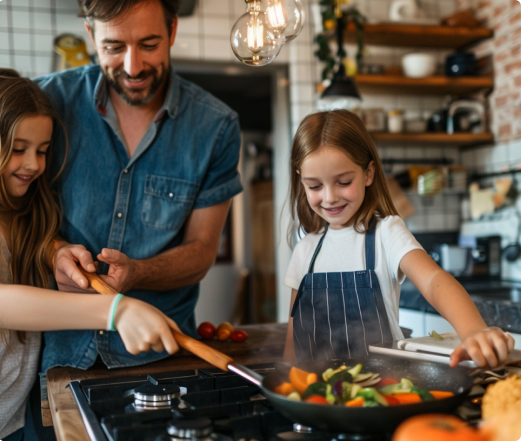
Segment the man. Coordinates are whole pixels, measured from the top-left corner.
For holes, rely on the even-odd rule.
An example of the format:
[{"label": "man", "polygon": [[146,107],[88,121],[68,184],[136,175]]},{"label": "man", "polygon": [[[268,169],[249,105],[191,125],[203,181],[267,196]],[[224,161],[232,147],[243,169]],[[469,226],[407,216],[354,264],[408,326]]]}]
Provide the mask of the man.
[{"label": "man", "polygon": [[[89,287],[87,280],[77,267],[77,263],[89,271],[95,271],[92,254],[100,261],[99,269],[106,281],[121,292],[151,303],[175,320],[183,331],[193,335],[195,331],[194,309],[198,295],[198,284],[215,260],[220,236],[232,197],[242,190],[237,169],[240,141],[237,115],[215,98],[175,74],[169,60],[169,52],[176,36],[178,0],[78,0],[86,21],[85,25],[99,56],[99,66],[89,66],[38,78],[38,83],[51,99],[68,132],[69,152],[66,165],[58,183],[64,218],[61,232],[65,241],[59,244],[55,259],[57,280],[61,288],[69,290]],[[98,355],[109,368],[142,364],[167,356],[166,352],[133,356],[126,352],[117,333],[99,330],[95,332],[46,332],[42,371],[58,365],[85,369],[93,365]],[[58,150],[54,164],[60,164],[65,154],[65,144],[63,138],[52,146]]]}]

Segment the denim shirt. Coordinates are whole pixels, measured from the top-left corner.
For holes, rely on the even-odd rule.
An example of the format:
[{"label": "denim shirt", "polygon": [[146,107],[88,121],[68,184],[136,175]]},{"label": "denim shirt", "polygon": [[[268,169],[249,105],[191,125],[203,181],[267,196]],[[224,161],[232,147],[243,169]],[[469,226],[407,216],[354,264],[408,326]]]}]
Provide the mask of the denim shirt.
[{"label": "denim shirt", "polygon": [[[69,142],[69,153],[65,168],[56,183],[63,214],[61,234],[70,243],[84,245],[94,258],[105,247],[119,250],[132,259],[147,259],[179,245],[183,239],[183,227],[192,210],[213,206],[230,199],[242,190],[237,168],[240,145],[240,132],[237,115],[215,97],[175,74],[173,68],[164,104],[133,155],[129,158],[114,109],[108,96],[108,86],[99,66],[91,65],[41,77],[35,80],[51,100],[67,131]],[[166,357],[167,353],[148,352],[135,356],[127,353],[118,332],[98,331],[66,331],[46,332],[42,367],[44,372],[53,366],[69,366],[82,369],[92,366],[98,353],[109,368],[139,365]],[[153,304],[174,320],[186,334],[195,335],[194,309],[198,298],[199,285],[195,284],[170,291],[131,290],[125,294]],[[55,172],[63,162],[66,138],[57,129],[58,135],[52,146],[52,166]]]}]

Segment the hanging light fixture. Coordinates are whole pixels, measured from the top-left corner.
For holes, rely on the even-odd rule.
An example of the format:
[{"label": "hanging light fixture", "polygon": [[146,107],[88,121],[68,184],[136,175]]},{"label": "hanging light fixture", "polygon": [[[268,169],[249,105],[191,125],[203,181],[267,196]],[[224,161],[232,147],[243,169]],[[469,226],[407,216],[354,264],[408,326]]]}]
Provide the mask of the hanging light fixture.
[{"label": "hanging light fixture", "polygon": [[261,11],[261,4],[260,0],[245,0],[247,4],[247,12],[237,20],[232,29],[230,39],[233,52],[238,59],[245,64],[253,66],[262,66],[271,62],[278,54],[284,42],[282,38],[269,29],[266,22],[266,16],[265,12]]},{"label": "hanging light fixture", "polygon": [[284,42],[290,41],[297,37],[303,27],[304,21],[304,9],[300,0],[268,0],[268,4],[266,10],[266,21],[269,28],[276,36],[280,36],[284,38]]},{"label": "hanging light fixture", "polygon": [[300,0],[267,0],[267,6],[264,11],[261,7],[261,0],[245,0],[247,7],[247,12],[238,19],[232,29],[230,39],[233,52],[238,59],[245,64],[253,66],[264,66],[275,59],[284,43],[294,39],[300,32],[304,24],[304,9]]},{"label": "hanging light fixture", "polygon": [[324,91],[321,96],[322,99],[329,100],[335,100],[341,98],[352,98],[362,100],[354,81],[353,77],[347,76],[344,61],[347,55],[347,54],[344,48],[344,30],[346,23],[343,12],[339,6],[336,10],[337,16],[337,21],[336,32],[338,51],[337,49],[338,65],[338,69],[334,74],[330,84]]}]

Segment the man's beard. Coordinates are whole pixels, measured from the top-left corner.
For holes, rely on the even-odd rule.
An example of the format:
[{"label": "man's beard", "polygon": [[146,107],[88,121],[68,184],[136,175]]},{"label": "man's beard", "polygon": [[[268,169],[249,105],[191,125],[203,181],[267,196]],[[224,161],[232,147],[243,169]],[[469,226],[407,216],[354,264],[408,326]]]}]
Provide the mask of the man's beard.
[{"label": "man's beard", "polygon": [[[129,76],[122,68],[112,72],[112,75],[105,70],[104,71],[105,76],[109,84],[127,104],[137,106],[144,105],[150,102],[155,94],[169,75],[171,71],[168,64],[160,76],[157,70],[153,68],[141,71],[137,76],[133,77]],[[125,87],[122,82],[127,79],[140,80],[144,80],[150,76],[154,76],[152,82],[147,86],[148,90],[144,98],[140,93],[147,89],[144,89],[133,91]],[[134,97],[133,95],[138,95]]]}]

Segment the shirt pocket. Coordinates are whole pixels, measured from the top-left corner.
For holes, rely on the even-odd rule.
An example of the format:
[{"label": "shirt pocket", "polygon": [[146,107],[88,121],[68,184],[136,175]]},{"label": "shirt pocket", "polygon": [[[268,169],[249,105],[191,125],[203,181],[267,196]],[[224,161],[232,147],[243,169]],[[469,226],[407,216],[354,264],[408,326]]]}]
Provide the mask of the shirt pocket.
[{"label": "shirt pocket", "polygon": [[198,191],[199,185],[189,181],[152,175],[147,175],[145,186],[142,213],[142,220],[144,224],[150,227],[158,229],[165,229],[178,231],[183,225],[191,211]]}]

